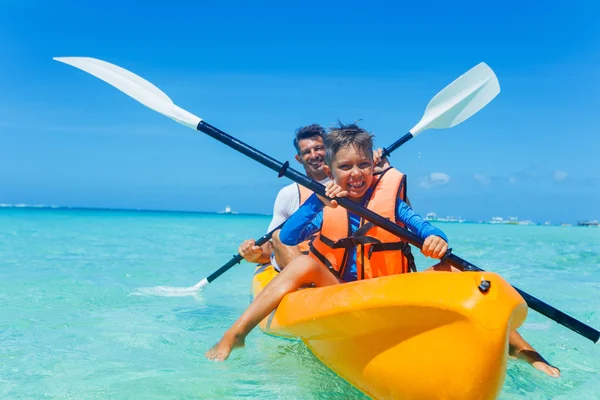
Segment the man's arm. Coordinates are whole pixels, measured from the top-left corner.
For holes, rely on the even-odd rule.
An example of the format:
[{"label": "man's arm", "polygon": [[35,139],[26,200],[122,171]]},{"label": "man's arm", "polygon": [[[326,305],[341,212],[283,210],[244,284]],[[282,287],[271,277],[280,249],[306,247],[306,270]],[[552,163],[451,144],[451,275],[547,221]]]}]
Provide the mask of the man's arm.
[{"label": "man's arm", "polygon": [[273,216],[267,230],[268,233],[287,220],[299,206],[299,194],[296,185],[291,185],[283,188],[279,191],[276,197],[273,208]]},{"label": "man's arm", "polygon": [[[292,185],[283,188],[278,192],[273,209],[273,216],[268,228],[267,232],[271,231],[287,220],[290,214],[289,210],[290,206],[299,202],[296,187]],[[270,240],[259,247],[255,245],[255,239],[248,239],[238,248],[238,252],[248,262],[263,264],[270,262],[270,258],[273,251],[273,245]]]}]

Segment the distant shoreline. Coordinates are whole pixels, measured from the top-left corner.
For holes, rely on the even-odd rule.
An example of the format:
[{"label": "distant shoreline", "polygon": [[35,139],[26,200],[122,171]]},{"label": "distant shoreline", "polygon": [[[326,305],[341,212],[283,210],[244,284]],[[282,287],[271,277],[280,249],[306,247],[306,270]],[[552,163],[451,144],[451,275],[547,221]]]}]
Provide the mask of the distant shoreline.
[{"label": "distant shoreline", "polygon": [[272,214],[252,213],[241,213],[229,214],[221,212],[213,211],[185,210],[170,210],[150,209],[116,208],[92,207],[67,206],[45,205],[16,205],[0,204],[0,211],[5,210],[29,210],[52,211],[87,211],[110,212],[121,212],[125,213],[129,212],[152,213],[183,214],[199,214],[212,215],[235,216],[265,216],[272,217]]}]

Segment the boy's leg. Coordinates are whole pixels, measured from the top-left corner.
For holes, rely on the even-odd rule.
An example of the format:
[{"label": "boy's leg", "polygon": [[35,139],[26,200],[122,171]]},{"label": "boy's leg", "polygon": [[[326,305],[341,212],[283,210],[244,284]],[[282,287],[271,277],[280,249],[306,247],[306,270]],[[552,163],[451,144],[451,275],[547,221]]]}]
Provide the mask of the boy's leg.
[{"label": "boy's leg", "polygon": [[[561,373],[559,369],[549,364],[516,330],[512,330],[509,335],[509,354],[514,357],[525,361],[535,368],[553,377],[559,377]],[[424,272],[438,271],[457,272],[461,272],[460,270],[452,266],[448,262],[439,263],[423,271]]]},{"label": "boy's leg", "polygon": [[424,270],[423,272],[437,272],[441,271],[448,272],[462,272],[461,270],[451,265],[450,263],[446,262],[441,262],[439,263],[434,265]]},{"label": "boy's leg", "polygon": [[250,331],[273,310],[277,307],[285,295],[302,287],[312,285],[319,287],[333,285],[339,283],[338,279],[328,270],[310,256],[301,255],[295,259],[263,289],[246,310],[225,334],[219,342],[204,355],[211,360],[220,361],[227,359],[232,349],[243,346],[245,338]]},{"label": "boy's leg", "polygon": [[525,361],[535,368],[553,377],[559,377],[561,373],[559,369],[551,365],[515,330],[510,332],[509,339],[509,353],[511,356]]},{"label": "boy's leg", "polygon": [[282,243],[279,238],[279,230],[273,233],[272,240],[274,249],[275,257],[277,264],[282,271],[294,258],[301,256],[302,254],[298,246],[288,246]]}]

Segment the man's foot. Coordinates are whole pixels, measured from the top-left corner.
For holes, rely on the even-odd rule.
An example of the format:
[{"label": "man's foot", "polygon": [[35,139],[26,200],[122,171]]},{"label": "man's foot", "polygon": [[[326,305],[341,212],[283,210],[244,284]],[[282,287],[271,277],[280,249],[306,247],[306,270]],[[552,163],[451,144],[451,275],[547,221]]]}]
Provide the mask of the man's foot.
[{"label": "man's foot", "polygon": [[218,343],[205,353],[205,357],[212,361],[216,361],[220,362],[226,360],[229,356],[232,350],[236,348],[242,347],[245,345],[244,338],[241,338],[235,335],[228,335],[226,334]]},{"label": "man's foot", "polygon": [[557,378],[561,374],[559,369],[551,365],[537,352],[533,350],[528,350],[524,349],[510,355],[516,358],[523,360],[530,364],[531,366],[540,371],[543,372],[549,376]]}]

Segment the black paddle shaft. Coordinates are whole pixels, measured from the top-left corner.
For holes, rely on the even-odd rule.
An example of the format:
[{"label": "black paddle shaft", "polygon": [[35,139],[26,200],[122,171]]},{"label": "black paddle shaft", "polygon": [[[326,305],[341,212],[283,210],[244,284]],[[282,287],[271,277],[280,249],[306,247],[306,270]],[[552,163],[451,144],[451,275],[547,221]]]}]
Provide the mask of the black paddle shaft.
[{"label": "black paddle shaft", "polygon": [[403,136],[388,147],[383,149],[382,154],[383,157],[388,157],[392,152],[405,143],[414,137],[412,133],[410,132],[409,132]]},{"label": "black paddle shaft", "polygon": [[[284,164],[220,130],[201,120],[196,129],[206,134],[271,169],[280,175],[288,178],[320,195],[325,196],[325,186],[313,180],[289,167],[289,162]],[[526,301],[529,307],[547,317],[596,343],[600,338],[600,332],[519,289],[515,288]],[[423,246],[423,239],[394,223],[346,198],[335,199],[339,205],[369,221],[379,226],[419,248]],[[452,265],[463,271],[483,271],[483,270],[454,254],[448,253],[444,258]],[[239,261],[231,260],[233,266],[242,259],[238,254]],[[397,148],[400,144],[396,143],[389,148]],[[404,142],[410,139],[407,134]]]},{"label": "black paddle shaft", "polygon": [[[239,254],[237,254],[232,257],[232,259],[217,270],[207,277],[207,281],[210,283],[237,264],[239,264],[244,258]],[[285,223],[284,222],[263,236],[258,240],[255,243],[256,246],[261,246],[270,240],[274,232],[282,228]]]}]

